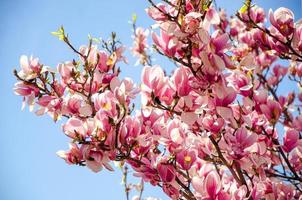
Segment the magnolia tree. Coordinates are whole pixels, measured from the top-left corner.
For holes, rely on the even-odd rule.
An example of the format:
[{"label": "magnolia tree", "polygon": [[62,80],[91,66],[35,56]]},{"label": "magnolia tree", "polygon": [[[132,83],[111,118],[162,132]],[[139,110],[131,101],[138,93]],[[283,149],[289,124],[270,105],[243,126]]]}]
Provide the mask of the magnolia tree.
[{"label": "magnolia tree", "polygon": [[[124,183],[127,200],[131,188],[136,188],[141,192],[133,199],[142,199],[143,182],[159,187],[172,199],[302,199],[302,117],[301,110],[302,93],[298,91],[302,86],[302,22],[295,19],[292,11],[284,7],[266,12],[248,0],[234,16],[228,17],[223,9],[217,9],[212,0],[163,0],[159,3],[148,0],[151,6],[145,10],[155,22],[151,31],[137,26],[133,18],[134,40],[131,51],[143,66],[139,88],[128,78],[120,79],[120,62],[128,62],[122,53],[126,48],[117,40],[115,34],[107,41],[90,38],[87,46],[82,46],[78,49],[72,45],[63,27],[53,34],[63,41],[77,54],[78,58],[58,64],[57,69],[53,70],[39,62],[37,58],[22,56],[20,60],[21,70],[14,73],[18,81],[15,86],[15,93],[23,97],[23,103],[29,105],[30,111],[36,106],[35,112],[38,116],[48,113],[55,121],[64,117],[63,132],[70,139],[69,150],[56,153],[69,164],[85,166],[97,173],[104,168],[113,170],[112,161],[118,161],[120,166],[124,166],[124,180],[126,180],[128,166],[134,171],[134,176],[142,178],[142,182],[137,185]],[[175,68],[171,74],[167,74],[159,65],[152,65],[151,49],[171,61]],[[288,93],[281,93],[277,89],[293,81],[297,88],[287,88]],[[134,111],[133,99],[140,95],[142,104],[136,106],[139,110]],[[148,44],[149,31],[154,44]],[[286,60],[286,66],[280,65],[280,59]]]}]

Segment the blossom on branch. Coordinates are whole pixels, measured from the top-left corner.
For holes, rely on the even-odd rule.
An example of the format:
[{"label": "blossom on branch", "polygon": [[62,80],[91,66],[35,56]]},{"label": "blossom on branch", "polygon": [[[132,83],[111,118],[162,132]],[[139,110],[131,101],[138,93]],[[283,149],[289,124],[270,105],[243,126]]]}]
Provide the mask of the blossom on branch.
[{"label": "blossom on branch", "polygon": [[[121,78],[119,68],[121,61],[128,63],[123,53],[126,48],[117,40],[115,32],[111,34],[111,39],[98,44],[91,38],[86,46],[74,47],[65,33],[63,27],[53,33],[77,54],[77,59],[60,63],[55,70],[45,66],[36,58],[21,57],[20,62],[21,71],[13,73],[19,81],[15,84],[14,92],[21,96],[32,110],[35,104],[37,115],[48,114],[56,121],[64,117],[62,132],[70,138],[69,150],[56,153],[68,163],[87,167],[94,172],[98,172],[105,168],[113,172],[112,161],[118,161],[120,166],[130,166],[133,170],[133,175],[141,178],[143,182],[159,187],[172,199],[202,200],[207,199],[300,199],[302,194],[302,117],[301,113],[302,63],[302,23],[295,20],[293,12],[283,7],[268,13],[248,0],[236,14],[229,19],[224,10],[218,10],[212,0],[162,0],[159,4],[149,0],[150,5],[146,13],[156,22],[152,29],[136,28],[135,19],[133,26],[134,31],[132,52],[143,66],[139,87],[129,78]],[[152,64],[152,55],[148,55],[151,47],[160,55],[168,59],[175,68],[171,73],[165,71],[158,63]],[[142,199],[143,184],[132,186],[124,182],[127,200],[131,188],[139,188],[140,194],[132,199]],[[141,105],[134,111],[134,99],[141,95]],[[286,88],[289,81],[296,84],[298,88]],[[148,44],[148,35],[151,30],[153,45]],[[280,58],[287,61],[280,64]],[[271,25],[265,24],[268,19]],[[126,179],[127,169],[123,177]]]}]

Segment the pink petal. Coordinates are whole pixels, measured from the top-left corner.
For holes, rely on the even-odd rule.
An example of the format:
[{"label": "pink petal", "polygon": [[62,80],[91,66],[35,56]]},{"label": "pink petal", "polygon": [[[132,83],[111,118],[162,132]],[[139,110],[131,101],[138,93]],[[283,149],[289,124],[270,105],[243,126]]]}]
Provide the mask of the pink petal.
[{"label": "pink petal", "polygon": [[218,192],[220,189],[220,183],[219,176],[213,171],[211,172],[207,175],[207,176],[205,180],[205,184],[206,190],[209,196],[211,197],[215,197]]}]

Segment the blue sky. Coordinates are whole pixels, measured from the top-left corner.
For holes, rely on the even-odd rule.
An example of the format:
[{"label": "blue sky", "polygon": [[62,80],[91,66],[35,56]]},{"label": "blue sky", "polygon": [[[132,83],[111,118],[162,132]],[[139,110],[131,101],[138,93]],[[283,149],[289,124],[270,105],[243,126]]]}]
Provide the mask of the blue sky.
[{"label": "blue sky", "polygon": [[[74,45],[79,46],[86,43],[88,34],[98,37],[106,38],[112,31],[116,31],[121,41],[128,46],[131,44],[131,26],[127,23],[133,13],[137,13],[139,25],[149,26],[153,22],[147,18],[144,10],[148,4],[146,0],[88,0],[84,1],[76,0],[72,1],[52,0],[0,0],[0,45],[0,78],[1,92],[0,105],[1,109],[0,122],[0,200],[45,200],[62,199],[66,200],[95,199],[125,199],[123,189],[121,185],[121,175],[119,171],[112,173],[106,171],[96,174],[82,167],[70,166],[56,156],[55,151],[62,149],[67,149],[68,138],[61,131],[61,122],[54,124],[48,116],[38,117],[26,110],[21,113],[21,98],[14,95],[12,90],[15,80],[12,74],[13,69],[18,68],[20,54],[39,56],[41,62],[49,66],[55,67],[59,62],[70,60],[76,56],[64,44],[50,34],[51,31],[55,31],[60,25],[64,25],[65,29],[69,34]],[[290,7],[296,15],[301,17],[301,0],[258,0],[266,8],[271,7],[275,9],[280,6]],[[142,66],[134,66],[135,61],[130,57],[130,65],[122,66],[123,76],[130,76],[138,83]],[[217,4],[232,12],[241,7],[242,0],[218,0]],[[166,199],[162,192],[158,189],[147,187],[144,197],[151,195]]]}]

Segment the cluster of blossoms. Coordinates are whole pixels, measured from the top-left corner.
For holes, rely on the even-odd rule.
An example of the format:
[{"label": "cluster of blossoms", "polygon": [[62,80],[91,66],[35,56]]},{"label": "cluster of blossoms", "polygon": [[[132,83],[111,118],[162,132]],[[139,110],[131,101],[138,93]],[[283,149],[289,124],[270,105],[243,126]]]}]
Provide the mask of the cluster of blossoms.
[{"label": "cluster of blossoms", "polygon": [[[59,34],[61,39],[79,55],[79,60],[59,64],[56,72],[39,63],[38,59],[22,56],[20,62],[22,70],[14,74],[21,81],[16,83],[15,92],[23,97],[32,108],[35,103],[39,108],[35,111],[39,115],[49,113],[55,121],[60,117],[68,118],[62,130],[71,140],[69,151],[59,151],[58,155],[68,163],[86,166],[97,173],[104,167],[113,171],[110,161],[119,161],[132,167],[134,175],[155,186],[159,186],[172,199],[302,199],[302,117],[301,110],[302,93],[297,89],[302,88],[302,22],[295,22],[293,13],[288,8],[281,8],[267,13],[261,8],[253,5],[248,0],[236,16],[229,19],[223,9],[217,11],[211,0],[163,0],[159,5],[150,0],[151,7],[147,9],[148,15],[154,20],[159,31],[155,30],[151,32],[155,50],[175,63],[176,69],[169,75],[158,65],[150,66],[150,57],[147,53],[148,46],[147,42],[148,32],[141,28],[134,29],[134,45],[131,50],[144,66],[141,77],[141,86],[137,87],[128,77],[120,81],[118,63],[125,60],[122,54],[124,47],[113,39],[110,43],[103,43],[104,50],[100,50],[90,41],[89,45],[76,50],[70,43],[63,29]],[[298,85],[287,94],[280,94],[279,89],[285,81],[292,81]],[[141,109],[134,113],[130,102],[139,92],[141,96]],[[288,66],[280,65],[279,59],[287,60]],[[266,27],[266,15],[271,25]]]}]

